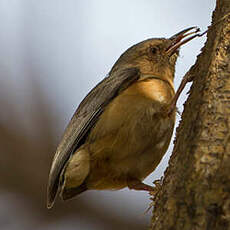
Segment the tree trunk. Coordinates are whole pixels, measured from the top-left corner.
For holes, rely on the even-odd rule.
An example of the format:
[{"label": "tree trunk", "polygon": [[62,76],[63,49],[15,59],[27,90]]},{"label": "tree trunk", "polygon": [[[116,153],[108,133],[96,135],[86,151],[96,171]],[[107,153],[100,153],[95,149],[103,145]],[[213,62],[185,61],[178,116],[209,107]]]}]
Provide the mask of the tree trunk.
[{"label": "tree trunk", "polygon": [[230,229],[230,13],[230,0],[217,0],[217,5],[213,15],[213,26],[209,29],[207,41],[199,56],[195,65],[191,68],[189,73],[194,77],[193,84],[190,91],[190,95],[186,103],[181,122],[178,128],[175,143],[174,150],[167,169],[163,183],[154,199],[154,206],[151,229],[158,230],[195,230]]}]

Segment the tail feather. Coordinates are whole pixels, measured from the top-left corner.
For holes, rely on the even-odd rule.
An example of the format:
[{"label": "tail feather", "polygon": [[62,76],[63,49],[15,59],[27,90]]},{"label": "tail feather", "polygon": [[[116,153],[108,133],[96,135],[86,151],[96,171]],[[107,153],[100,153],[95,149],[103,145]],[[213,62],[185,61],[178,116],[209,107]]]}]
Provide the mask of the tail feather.
[{"label": "tail feather", "polygon": [[49,180],[47,190],[47,208],[50,209],[52,208],[57,194],[58,192],[59,186],[59,182],[58,178],[54,181],[50,179]]},{"label": "tail feather", "polygon": [[86,183],[81,184],[79,187],[72,188],[68,188],[64,187],[60,194],[60,196],[63,200],[67,200],[72,198],[77,195],[81,194],[83,192],[87,191],[88,189],[86,185]]}]

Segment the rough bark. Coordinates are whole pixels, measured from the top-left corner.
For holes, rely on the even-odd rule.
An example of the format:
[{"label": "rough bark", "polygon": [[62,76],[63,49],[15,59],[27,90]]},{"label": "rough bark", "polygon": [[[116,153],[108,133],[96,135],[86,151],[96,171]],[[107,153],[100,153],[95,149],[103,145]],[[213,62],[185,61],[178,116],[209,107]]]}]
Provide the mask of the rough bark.
[{"label": "rough bark", "polygon": [[177,129],[177,133],[175,143],[174,150],[164,177],[163,183],[155,197],[155,206],[153,212],[151,229],[158,230],[193,230],[230,229],[230,18],[229,14],[230,10],[230,0],[217,0],[216,8],[213,14],[213,25],[208,33],[208,38],[200,56],[198,56],[196,64],[191,68],[190,73],[194,78],[189,97],[186,103],[182,117],[182,121]]}]

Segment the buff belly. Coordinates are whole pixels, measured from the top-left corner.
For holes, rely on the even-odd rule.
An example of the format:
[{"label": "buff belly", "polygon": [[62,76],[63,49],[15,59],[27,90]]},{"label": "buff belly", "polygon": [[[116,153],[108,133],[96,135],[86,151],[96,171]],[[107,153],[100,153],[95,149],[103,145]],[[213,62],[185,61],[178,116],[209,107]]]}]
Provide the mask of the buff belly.
[{"label": "buff belly", "polygon": [[[157,166],[167,150],[173,130],[174,124],[174,114],[170,117],[162,115],[162,102],[157,101],[154,97],[159,95],[143,95],[141,85],[139,91],[135,89],[133,93],[131,88],[116,98],[107,108],[102,115],[94,128],[91,132],[86,145],[87,150],[90,154],[90,173],[86,180],[88,189],[120,189],[127,186],[127,180],[134,178],[142,180],[152,172]],[[161,94],[162,100],[167,100],[173,94]],[[143,82],[148,84],[151,82]],[[168,86],[162,85],[166,88]]]},{"label": "buff belly", "polygon": [[168,84],[160,80],[152,79],[154,80],[141,81],[134,84],[117,96],[106,108],[95,125],[91,130],[89,135],[84,144],[77,150],[68,163],[65,174],[65,187],[68,188],[80,186],[84,182],[87,188],[100,190],[109,189],[120,189],[126,187],[128,179],[137,179],[142,180],[154,170],[164,155],[168,147],[173,130],[175,118],[175,112],[170,116],[164,115],[164,109],[175,93]]}]

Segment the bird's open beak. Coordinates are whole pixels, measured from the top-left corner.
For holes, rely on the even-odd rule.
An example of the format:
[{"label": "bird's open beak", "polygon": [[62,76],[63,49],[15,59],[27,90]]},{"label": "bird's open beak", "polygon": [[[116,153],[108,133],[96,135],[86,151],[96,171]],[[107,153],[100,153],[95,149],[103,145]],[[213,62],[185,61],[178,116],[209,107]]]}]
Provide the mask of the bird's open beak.
[{"label": "bird's open beak", "polygon": [[[175,53],[178,49],[179,47],[193,39],[198,36],[199,36],[198,32],[200,32],[200,29],[197,27],[192,27],[185,29],[169,38],[170,41],[171,39],[171,44],[169,46],[166,50],[166,53],[170,56]],[[191,35],[193,36],[190,36]],[[188,37],[189,36],[191,37]],[[185,38],[187,39],[184,39]]]}]

